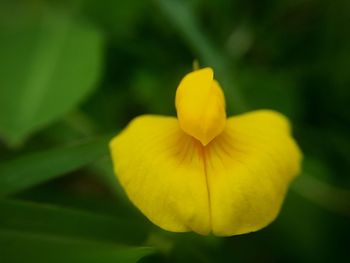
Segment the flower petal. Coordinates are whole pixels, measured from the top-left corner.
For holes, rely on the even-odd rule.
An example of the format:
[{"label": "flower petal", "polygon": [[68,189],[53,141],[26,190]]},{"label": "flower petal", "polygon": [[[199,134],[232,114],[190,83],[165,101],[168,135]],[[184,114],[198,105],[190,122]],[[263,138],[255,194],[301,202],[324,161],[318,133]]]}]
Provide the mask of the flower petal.
[{"label": "flower petal", "polygon": [[290,134],[290,128],[287,119],[274,111],[257,111],[228,119],[225,130],[206,146],[182,131],[176,119],[171,117],[142,116],[137,118],[119,135],[114,138],[110,144],[115,171],[121,183],[131,200],[150,220],[164,229],[177,232],[192,231],[202,234],[212,232],[216,235],[225,236],[235,235],[259,230],[274,220],[279,211],[290,181],[299,173],[301,156],[301,152]]},{"label": "flower petal", "polygon": [[289,183],[299,172],[300,168],[301,152],[290,134],[288,120],[277,112],[261,110],[228,119],[225,131],[207,146],[205,161],[209,192],[212,231],[216,235],[227,236],[245,233],[259,230],[274,220],[280,209]]},{"label": "flower petal", "polygon": [[226,121],[225,100],[222,90],[218,82],[213,79],[214,75],[212,68],[204,68],[192,72],[186,75],[178,86],[176,94],[176,105],[178,120],[183,131],[197,139],[204,145],[206,145],[224,130]]},{"label": "flower petal", "polygon": [[131,200],[151,221],[165,229],[178,232],[193,231],[203,234],[208,234],[210,230],[208,192],[203,162],[200,151],[201,144],[190,136],[186,134],[180,129],[177,119],[170,117],[142,116],[133,120],[123,132],[112,140],[110,145],[116,174]]}]

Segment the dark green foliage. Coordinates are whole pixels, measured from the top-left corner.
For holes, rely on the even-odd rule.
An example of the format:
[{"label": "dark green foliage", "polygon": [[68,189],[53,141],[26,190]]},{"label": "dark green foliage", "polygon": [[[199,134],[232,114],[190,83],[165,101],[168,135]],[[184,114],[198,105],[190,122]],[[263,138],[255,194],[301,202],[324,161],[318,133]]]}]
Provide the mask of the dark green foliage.
[{"label": "dark green foliage", "polygon": [[[110,0],[99,1],[87,0],[62,1],[52,0],[1,0],[0,5],[0,263],[33,262],[87,262],[91,263],[118,262],[205,262],[339,262],[348,260],[350,228],[350,109],[350,1],[302,0],[265,1],[257,0],[210,1],[184,0],[122,1]],[[294,134],[304,153],[303,174],[293,183],[278,219],[267,228],[256,233],[227,238],[204,237],[189,233],[185,234],[168,233],[155,227],[129,203],[113,174],[108,149],[108,140],[122,129],[134,116],[147,113],[169,115],[175,115],[174,104],[175,89],[182,76],[190,70],[196,58],[200,65],[213,67],[226,95],[229,114],[235,114],[253,109],[270,108],[282,112],[292,120]]]}]

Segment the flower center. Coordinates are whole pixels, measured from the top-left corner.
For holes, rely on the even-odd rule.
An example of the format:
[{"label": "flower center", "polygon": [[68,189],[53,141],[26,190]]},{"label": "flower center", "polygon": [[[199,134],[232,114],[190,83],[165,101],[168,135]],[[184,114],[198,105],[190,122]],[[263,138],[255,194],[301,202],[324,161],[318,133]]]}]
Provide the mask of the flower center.
[{"label": "flower center", "polygon": [[223,92],[220,86],[216,80],[214,80],[214,74],[212,68],[204,68],[192,72],[188,74],[183,78],[178,87],[176,93],[176,98],[175,102],[179,124],[182,130],[198,140],[205,146],[223,131],[225,127],[226,121],[225,100]]}]

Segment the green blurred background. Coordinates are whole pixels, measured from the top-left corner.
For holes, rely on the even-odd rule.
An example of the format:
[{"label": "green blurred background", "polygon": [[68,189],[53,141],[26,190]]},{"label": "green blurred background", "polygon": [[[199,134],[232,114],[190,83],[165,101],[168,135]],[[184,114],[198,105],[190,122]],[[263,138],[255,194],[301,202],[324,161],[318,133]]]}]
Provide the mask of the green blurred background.
[{"label": "green blurred background", "polygon": [[[0,0],[0,263],[25,262],[173,262],[340,262],[349,260],[350,238],[350,109],[350,1],[343,0],[234,0],[230,1],[190,0],[116,1]],[[180,79],[192,69],[192,63],[196,58],[200,65],[213,67],[226,95],[229,114],[235,114],[255,109],[268,108],[280,111],[291,119],[295,135],[304,153],[303,173],[292,185],[278,219],[268,227],[256,233],[226,238],[204,237],[189,233],[179,234],[162,231],[153,225],[130,204],[112,173],[107,144],[112,135],[116,134],[135,116],[146,113],[174,115],[174,94]]]}]

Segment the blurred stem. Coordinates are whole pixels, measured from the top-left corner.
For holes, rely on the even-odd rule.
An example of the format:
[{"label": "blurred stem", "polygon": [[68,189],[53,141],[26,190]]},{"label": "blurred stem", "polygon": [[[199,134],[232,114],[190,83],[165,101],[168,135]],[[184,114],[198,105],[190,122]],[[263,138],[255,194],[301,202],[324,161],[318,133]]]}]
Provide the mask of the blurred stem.
[{"label": "blurred stem", "polygon": [[193,71],[195,71],[200,69],[200,65],[198,60],[196,59],[194,60],[193,61],[192,65]]},{"label": "blurred stem", "polygon": [[150,235],[149,235],[147,240],[145,241],[144,246],[156,247],[162,254],[167,255],[171,252],[174,246],[174,240],[164,235],[162,235],[159,231],[153,230],[155,231],[151,231]]},{"label": "blurred stem", "polygon": [[301,196],[318,205],[323,208],[336,213],[350,217],[350,190],[340,189],[318,179],[308,174],[304,174],[298,178],[292,186],[292,189],[296,192]]},{"label": "blurred stem", "polygon": [[83,112],[79,110],[77,110],[69,114],[64,118],[64,122],[75,131],[80,134],[84,136],[91,136],[95,134],[98,130],[96,123],[87,115]]}]

